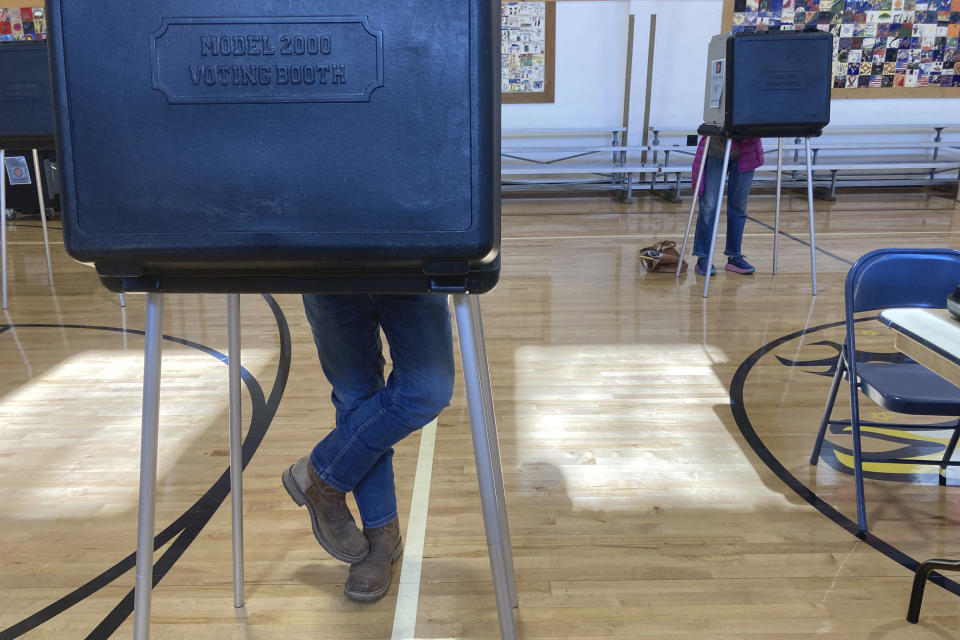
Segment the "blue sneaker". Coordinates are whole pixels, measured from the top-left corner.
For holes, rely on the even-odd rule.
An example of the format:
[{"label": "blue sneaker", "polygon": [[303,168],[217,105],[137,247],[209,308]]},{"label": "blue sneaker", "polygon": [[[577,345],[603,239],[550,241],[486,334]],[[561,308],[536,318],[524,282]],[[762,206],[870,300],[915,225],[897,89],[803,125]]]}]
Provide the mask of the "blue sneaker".
[{"label": "blue sneaker", "polygon": [[726,270],[741,274],[751,274],[755,273],[755,268],[746,261],[742,255],[728,258]]},{"label": "blue sneaker", "polygon": [[[707,259],[704,257],[699,257],[695,266],[695,274],[705,276],[706,274]],[[717,272],[714,266],[710,264],[710,275],[715,276]]]}]

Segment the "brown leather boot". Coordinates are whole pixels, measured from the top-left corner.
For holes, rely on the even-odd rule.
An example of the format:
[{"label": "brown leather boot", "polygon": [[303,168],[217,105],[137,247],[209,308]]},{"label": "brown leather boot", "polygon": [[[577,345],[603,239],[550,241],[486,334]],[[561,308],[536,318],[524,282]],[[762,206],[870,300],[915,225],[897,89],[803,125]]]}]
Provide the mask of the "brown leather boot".
[{"label": "brown leather boot", "polygon": [[344,493],[320,479],[306,456],[298,461],[282,474],[283,485],[298,507],[306,505],[316,540],[334,558],[347,563],[358,563],[366,557],[369,549],[368,540],[356,525],[355,521],[346,504]]},{"label": "brown leather boot", "polygon": [[345,595],[352,600],[360,602],[375,602],[386,594],[391,584],[391,570],[393,563],[402,555],[403,551],[398,519],[396,519],[381,527],[370,529],[364,529],[364,534],[369,541],[370,551],[364,560],[351,566],[344,590]]}]

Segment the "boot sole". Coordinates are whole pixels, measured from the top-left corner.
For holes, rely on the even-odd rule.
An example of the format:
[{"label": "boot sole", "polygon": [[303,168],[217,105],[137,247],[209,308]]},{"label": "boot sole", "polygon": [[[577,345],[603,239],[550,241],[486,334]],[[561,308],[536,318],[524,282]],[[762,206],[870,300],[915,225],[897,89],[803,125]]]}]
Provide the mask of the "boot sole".
[{"label": "boot sole", "polygon": [[[382,588],[375,591],[367,592],[362,592],[350,591],[345,586],[344,593],[347,598],[354,601],[364,603],[371,603],[379,600],[388,592],[392,582],[392,576],[388,576],[388,580]],[[403,545],[400,541],[394,551],[391,561],[391,566],[403,555]]]},{"label": "boot sole", "polygon": [[297,506],[306,506],[311,522],[313,533],[315,538],[322,548],[334,558],[345,563],[354,564],[364,560],[369,550],[360,556],[352,556],[339,551],[329,543],[320,530],[317,516],[313,508],[308,504],[306,496],[292,477],[292,466],[283,472],[281,479],[285,489]]}]

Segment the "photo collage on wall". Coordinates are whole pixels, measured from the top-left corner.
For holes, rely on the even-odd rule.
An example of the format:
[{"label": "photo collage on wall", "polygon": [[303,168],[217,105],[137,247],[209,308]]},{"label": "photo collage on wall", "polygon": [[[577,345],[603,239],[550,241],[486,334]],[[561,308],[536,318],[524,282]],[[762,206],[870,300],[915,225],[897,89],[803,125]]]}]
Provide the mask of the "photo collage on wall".
[{"label": "photo collage on wall", "polygon": [[501,41],[502,51],[501,64],[502,92],[543,92],[545,88],[546,66],[546,2],[501,2]]},{"label": "photo collage on wall", "polygon": [[733,33],[773,30],[802,30],[808,26],[834,33],[834,89],[905,87],[960,87],[960,0],[733,0]]},{"label": "photo collage on wall", "polygon": [[24,7],[0,8],[0,42],[8,41],[41,40],[46,40],[46,27],[45,8],[41,7]]}]

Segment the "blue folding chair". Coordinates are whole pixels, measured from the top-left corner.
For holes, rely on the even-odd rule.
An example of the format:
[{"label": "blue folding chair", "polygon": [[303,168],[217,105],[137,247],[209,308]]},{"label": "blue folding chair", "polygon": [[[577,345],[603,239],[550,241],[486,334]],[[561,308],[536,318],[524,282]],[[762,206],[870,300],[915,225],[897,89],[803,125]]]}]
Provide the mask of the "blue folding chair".
[{"label": "blue folding chair", "polygon": [[[845,310],[846,336],[832,383],[810,463],[816,465],[828,425],[848,425],[852,430],[858,525],[859,532],[867,532],[863,477],[863,461],[914,465],[921,464],[940,465],[940,482],[945,483],[946,466],[960,464],[950,460],[960,438],[960,418],[953,427],[954,432],[941,460],[893,459],[870,455],[864,457],[861,451],[861,426],[929,430],[931,426],[903,425],[862,421],[859,415],[859,392],[886,410],[903,414],[960,417],[960,389],[923,366],[909,359],[900,363],[876,362],[858,362],[855,341],[855,313],[901,307],[946,308],[946,297],[960,284],[960,251],[944,249],[882,249],[865,254],[850,270],[845,281]],[[850,420],[831,420],[831,415],[841,380],[845,374],[849,380],[851,412]]]}]

